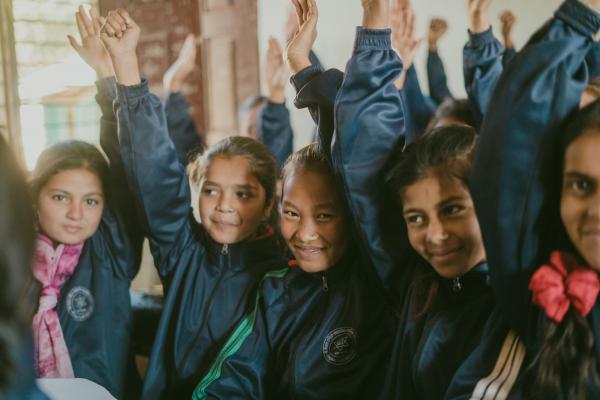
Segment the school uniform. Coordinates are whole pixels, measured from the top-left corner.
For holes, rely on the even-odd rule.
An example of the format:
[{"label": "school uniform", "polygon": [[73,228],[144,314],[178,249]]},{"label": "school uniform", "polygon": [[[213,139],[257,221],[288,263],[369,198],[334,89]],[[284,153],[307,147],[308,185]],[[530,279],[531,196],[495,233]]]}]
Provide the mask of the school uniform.
[{"label": "school uniform", "polygon": [[493,91],[498,80],[503,71],[503,55],[505,52],[503,45],[496,39],[491,28],[481,33],[474,33],[469,30],[469,40],[463,49],[463,72],[466,90],[471,106],[475,113],[479,124],[480,124],[488,107]]},{"label": "school uniform", "polygon": [[108,80],[97,81],[98,91],[97,101],[102,111],[100,143],[110,162],[111,179],[104,209],[98,230],[85,242],[75,272],[62,287],[56,308],[75,376],[88,379],[101,385],[117,397],[135,396],[139,383],[131,351],[132,312],[130,307],[129,286],[139,267],[142,241],[143,237],[137,225],[129,190],[125,177],[118,149],[115,118],[111,108],[114,85]]},{"label": "school uniform", "polygon": [[[363,243],[368,247],[372,263],[385,287],[394,289],[393,295],[399,299],[400,313],[396,326],[393,349],[388,360],[384,384],[379,388],[378,399],[405,398],[457,398],[473,391],[478,382],[490,373],[503,343],[495,338],[508,336],[508,327],[495,311],[495,301],[489,282],[489,273],[486,264],[476,266],[464,276],[453,279],[443,279],[410,248],[406,232],[398,229],[394,236],[385,238],[389,233],[381,223],[384,200],[382,183],[378,178],[386,163],[401,142],[404,120],[403,104],[395,89],[394,82],[402,66],[396,54],[390,47],[390,30],[359,30],[355,54],[348,64],[344,82],[336,98],[335,111],[335,134],[332,147],[332,159],[335,170],[342,180],[356,224],[361,228]],[[415,300],[412,295],[416,273],[428,273],[439,286],[435,304],[424,315],[417,315]]]},{"label": "school uniform", "polygon": [[9,386],[4,388],[0,387],[0,399],[7,400],[47,400],[47,396],[42,393],[37,386],[35,380],[35,372],[33,366],[34,361],[33,352],[33,346],[30,331],[23,335],[21,343],[19,343],[16,362],[16,367],[14,370],[14,380]]},{"label": "school uniform", "polygon": [[[549,260],[550,252],[561,246],[555,234],[562,229],[559,210],[561,179],[560,160],[563,154],[561,142],[564,134],[560,127],[565,118],[578,108],[580,97],[589,80],[589,70],[585,58],[596,44],[593,39],[600,26],[600,15],[578,1],[567,0],[559,8],[552,19],[533,35],[527,45],[510,63],[498,83],[493,97],[494,111],[487,114],[483,123],[479,145],[475,158],[473,182],[473,196],[481,226],[496,295],[504,316],[526,344],[529,352],[521,370],[520,384],[513,389],[514,398],[523,398],[523,383],[531,382],[536,371],[527,368],[540,348],[546,317],[543,311],[532,304],[528,286],[532,273]],[[600,307],[597,303],[587,317],[594,334],[596,361],[600,361]],[[599,388],[589,386],[588,398],[600,397]],[[567,387],[563,393],[557,393],[556,398],[570,398]]]},{"label": "school uniform", "polygon": [[277,103],[267,100],[266,104],[259,113],[257,124],[257,139],[268,147],[275,158],[277,163],[280,170],[287,159],[293,152],[293,132],[291,124],[289,111],[285,103]]},{"label": "school uniform", "polygon": [[420,86],[417,73],[413,64],[407,71],[405,79],[404,86],[400,92],[405,110],[405,137],[406,144],[416,141],[425,131],[439,104],[434,101],[431,97],[424,95]]},{"label": "school uniform", "polygon": [[426,66],[429,86],[430,96],[436,104],[440,104],[447,98],[454,98],[448,87],[446,74],[444,65],[437,51],[428,50],[427,61]]},{"label": "school uniform", "polygon": [[190,104],[181,92],[170,93],[164,101],[164,107],[169,135],[175,146],[179,160],[185,166],[190,161],[190,157],[194,154],[202,153],[204,149],[204,139],[201,133],[197,130],[192,116],[189,111]]},{"label": "school uniform", "polygon": [[268,274],[262,283],[255,307],[238,327],[216,359],[211,369],[198,385],[192,399],[329,399],[370,398],[384,371],[384,359],[389,350],[391,329],[389,312],[372,284],[360,256],[349,249],[344,257],[335,265],[323,272],[309,273],[295,267]]},{"label": "school uniform", "polygon": [[190,190],[186,176],[167,131],[164,112],[158,98],[149,92],[145,79],[139,86],[118,86],[116,107],[119,123],[119,138],[129,180],[134,190],[138,206],[143,215],[154,260],[165,289],[165,301],[144,384],[142,397],[146,399],[169,398],[189,398],[195,386],[229,336],[247,311],[247,300],[253,296],[260,278],[267,272],[285,265],[278,239],[269,229],[256,238],[225,246],[214,242],[203,228],[195,222],[190,211]]}]

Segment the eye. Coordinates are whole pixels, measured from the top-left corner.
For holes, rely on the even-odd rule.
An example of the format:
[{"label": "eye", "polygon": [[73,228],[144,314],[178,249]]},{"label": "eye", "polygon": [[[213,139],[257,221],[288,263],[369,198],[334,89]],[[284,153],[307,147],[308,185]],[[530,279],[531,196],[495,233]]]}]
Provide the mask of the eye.
[{"label": "eye", "polygon": [[244,200],[249,199],[253,197],[252,193],[244,191],[239,191],[241,192],[237,192],[237,195],[240,199]]},{"label": "eye", "polygon": [[593,189],[594,183],[590,180],[582,177],[570,179],[566,182],[567,188],[570,192],[578,196],[584,196],[590,193]]},{"label": "eye", "polygon": [[321,213],[316,216],[316,220],[321,222],[333,220],[331,219],[335,218],[335,215],[326,213]]},{"label": "eye", "polygon": [[67,200],[67,197],[64,195],[60,194],[56,194],[51,196],[52,199],[59,202],[63,202]]},{"label": "eye", "polygon": [[442,208],[442,213],[447,216],[454,216],[459,214],[466,209],[465,208],[464,206],[460,205],[452,204],[454,205],[448,205]]},{"label": "eye", "polygon": [[85,201],[87,206],[96,206],[100,205],[100,201],[96,199],[86,199]]},{"label": "eye", "polygon": [[294,219],[299,217],[299,214],[296,212],[292,210],[284,210],[283,213],[284,217],[285,217],[288,219]]},{"label": "eye", "polygon": [[206,196],[215,196],[219,193],[218,192],[216,189],[212,188],[205,188],[202,190],[202,194]]},{"label": "eye", "polygon": [[425,221],[424,217],[422,215],[418,214],[410,214],[405,216],[405,220],[407,224],[407,225],[418,226],[423,225]]}]

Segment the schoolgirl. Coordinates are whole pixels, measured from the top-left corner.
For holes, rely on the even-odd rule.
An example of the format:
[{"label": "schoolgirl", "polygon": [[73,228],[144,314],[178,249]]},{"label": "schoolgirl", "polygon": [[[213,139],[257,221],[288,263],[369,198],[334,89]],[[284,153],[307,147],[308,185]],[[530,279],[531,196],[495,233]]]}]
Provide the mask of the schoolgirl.
[{"label": "schoolgirl", "polygon": [[[527,344],[528,352],[519,380],[512,393],[515,398],[550,398],[554,399],[597,398],[600,394],[598,374],[599,346],[598,270],[600,266],[598,231],[600,225],[598,188],[599,178],[598,138],[600,107],[598,100],[577,113],[583,92],[590,78],[585,59],[597,44],[595,39],[600,28],[600,2],[567,0],[563,3],[550,21],[541,28],[507,67],[492,99],[496,112],[489,114],[484,121],[480,146],[475,161],[474,184],[481,188],[474,195],[478,214],[481,221],[496,294],[506,318]],[[563,121],[576,112],[565,125]]]},{"label": "schoolgirl", "polygon": [[203,153],[200,165],[201,182],[199,208],[202,225],[196,223],[190,213],[190,192],[186,175],[168,135],[162,106],[158,98],[149,92],[147,82],[140,79],[135,54],[139,28],[124,10],[109,12],[103,39],[112,59],[118,83],[116,108],[119,122],[120,144],[130,184],[134,189],[138,206],[144,217],[152,253],[165,289],[165,301],[144,384],[143,399],[190,397],[195,386],[247,310],[247,300],[254,292],[261,277],[267,272],[285,265],[278,239],[267,222],[274,202],[277,171],[276,163],[266,147],[255,140],[244,137],[232,137],[223,140]]},{"label": "schoolgirl", "polygon": [[[135,397],[140,387],[130,348],[131,318],[129,291],[130,284],[139,267],[143,235],[138,225],[119,152],[116,120],[111,106],[114,89],[105,78],[98,82],[97,100],[102,112],[100,142],[110,164],[93,145],[77,141],[66,141],[51,146],[40,155],[31,177],[30,186],[38,231],[32,273],[40,288],[36,296],[38,306],[33,319],[33,336],[35,347],[35,364],[38,378],[85,378],[100,384],[118,398]],[[103,56],[103,48],[98,35],[100,23],[96,15],[90,20],[81,7],[76,15],[79,32],[83,42],[81,46],[70,37],[71,42],[90,64],[96,67],[100,78],[109,73],[112,68]]]},{"label": "schoolgirl", "polygon": [[[472,393],[478,382],[492,371],[503,344],[514,339],[495,307],[483,245],[467,184],[470,171],[470,158],[475,144],[476,134],[470,127],[452,126],[432,131],[407,149],[406,153],[387,160],[401,140],[403,124],[401,101],[395,92],[396,71],[380,67],[383,58],[380,54],[376,64],[369,64],[369,55],[376,52],[364,43],[380,48],[400,66],[399,61],[389,46],[386,1],[365,9],[365,20],[371,21],[370,29],[359,30],[356,46],[358,54],[349,61],[342,87],[336,98],[335,117],[337,129],[332,148],[332,159],[338,176],[342,179],[356,223],[361,227],[362,242],[367,248],[384,286],[392,292],[400,311],[394,345],[386,371],[386,382],[375,392],[381,399],[400,398],[453,398]],[[390,219],[399,214],[407,221],[408,238],[396,224],[393,231],[385,231],[379,223],[383,204],[382,181],[378,178],[382,170],[388,171],[388,178],[394,200],[394,208],[386,211],[385,218]],[[302,88],[302,93],[311,92],[311,79]],[[317,79],[319,72],[314,70],[312,80]],[[383,169],[387,161],[389,169]]]}]

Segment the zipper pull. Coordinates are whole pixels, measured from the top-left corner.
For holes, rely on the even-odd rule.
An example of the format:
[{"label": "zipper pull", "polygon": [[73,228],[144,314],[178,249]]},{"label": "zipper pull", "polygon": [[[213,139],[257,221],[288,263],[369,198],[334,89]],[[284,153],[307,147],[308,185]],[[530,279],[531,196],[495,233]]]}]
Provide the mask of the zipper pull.
[{"label": "zipper pull", "polygon": [[227,255],[228,253],[228,244],[224,244],[222,248],[221,253],[223,255]]},{"label": "zipper pull", "polygon": [[460,277],[455,277],[457,278],[453,278],[453,286],[452,288],[453,292],[457,293],[461,291],[462,289],[462,285],[460,281]]},{"label": "zipper pull", "polygon": [[328,284],[326,275],[322,275],[322,288],[324,292],[328,292]]}]

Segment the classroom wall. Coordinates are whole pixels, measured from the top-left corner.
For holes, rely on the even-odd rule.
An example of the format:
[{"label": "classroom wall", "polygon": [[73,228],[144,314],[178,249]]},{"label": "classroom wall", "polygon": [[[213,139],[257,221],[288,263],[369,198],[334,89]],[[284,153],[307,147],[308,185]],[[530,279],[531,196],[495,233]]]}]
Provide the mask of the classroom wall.
[{"label": "classroom wall", "polygon": [[[440,54],[446,65],[450,89],[457,96],[465,96],[464,83],[462,75],[462,49],[467,39],[468,18],[466,11],[467,0],[420,0],[413,1],[418,24],[417,36],[426,37],[428,21],[432,16],[441,16],[449,21],[449,31],[439,44]],[[359,0],[318,0],[320,16],[318,28],[318,36],[314,49],[326,67],[343,68],[351,53],[355,27],[360,24],[362,12]],[[494,31],[499,34],[498,15],[507,8],[516,13],[517,21],[514,30],[514,41],[519,49],[527,40],[529,36],[551,16],[562,0],[494,0],[491,7],[490,16],[494,25]],[[258,0],[259,8],[259,47],[262,59],[266,50],[267,37],[271,35],[283,40],[283,27],[291,3],[287,0]],[[312,134],[312,122],[306,111],[294,109],[292,102],[294,91],[288,87],[288,105],[292,114],[292,121],[296,134],[295,146],[298,148],[308,143]],[[426,42],[424,42],[416,59],[416,65],[423,89],[427,90],[425,70]]]}]

